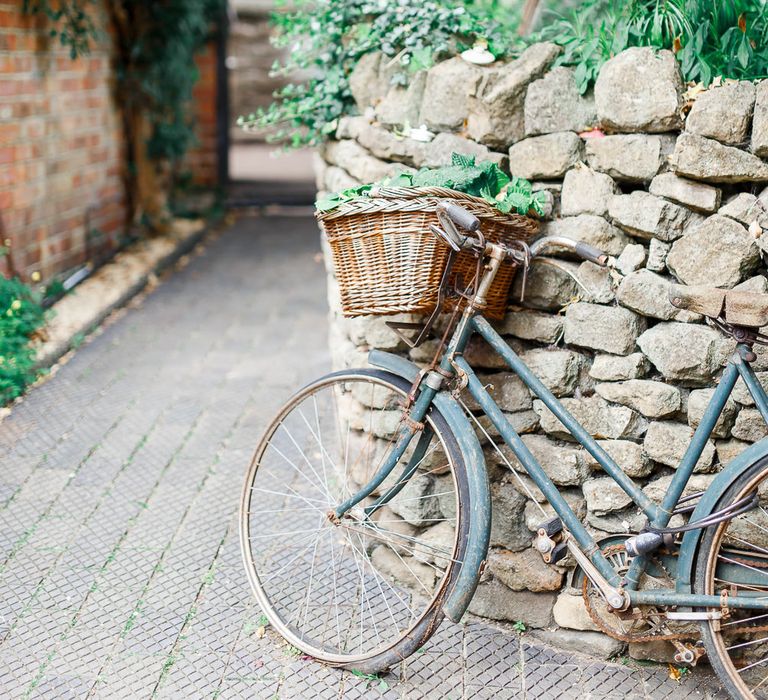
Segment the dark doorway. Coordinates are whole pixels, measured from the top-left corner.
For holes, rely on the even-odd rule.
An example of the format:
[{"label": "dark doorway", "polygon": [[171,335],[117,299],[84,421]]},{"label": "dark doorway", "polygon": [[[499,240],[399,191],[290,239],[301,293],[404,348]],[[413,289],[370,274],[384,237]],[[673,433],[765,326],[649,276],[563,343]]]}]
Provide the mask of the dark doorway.
[{"label": "dark doorway", "polygon": [[272,204],[297,205],[312,205],[316,191],[312,166],[312,152],[307,150],[276,153],[277,147],[266,142],[263,134],[246,132],[236,126],[237,116],[249,114],[272,102],[272,93],[282,84],[280,80],[270,76],[271,67],[281,52],[270,44],[269,15],[274,6],[273,0],[230,0],[229,30],[225,50],[221,52],[222,69],[227,95],[222,127],[228,135],[221,147],[226,150],[228,197],[230,206],[260,206]]}]

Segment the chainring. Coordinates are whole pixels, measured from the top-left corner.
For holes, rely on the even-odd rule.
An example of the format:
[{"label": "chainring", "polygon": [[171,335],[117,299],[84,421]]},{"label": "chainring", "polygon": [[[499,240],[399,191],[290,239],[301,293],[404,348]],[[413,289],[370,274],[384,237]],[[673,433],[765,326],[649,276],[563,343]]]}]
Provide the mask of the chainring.
[{"label": "chainring", "polygon": [[[610,608],[598,590],[585,574],[582,585],[582,594],[586,610],[594,624],[611,637],[626,642],[697,640],[700,636],[698,626],[694,623],[670,623],[658,607],[645,605],[633,607],[625,611],[615,611]],[[602,551],[616,572],[621,575],[627,572],[631,560],[623,544],[614,544],[605,547]],[[656,571],[662,572],[662,576],[652,576],[648,573],[644,573],[641,585],[645,589],[674,587],[674,582],[659,560],[650,557]]]}]

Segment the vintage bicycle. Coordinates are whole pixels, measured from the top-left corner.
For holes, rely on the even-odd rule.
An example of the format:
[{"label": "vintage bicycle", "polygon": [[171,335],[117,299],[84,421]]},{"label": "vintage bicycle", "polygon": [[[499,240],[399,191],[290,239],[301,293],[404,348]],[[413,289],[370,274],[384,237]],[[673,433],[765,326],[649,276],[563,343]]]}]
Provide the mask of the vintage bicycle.
[{"label": "vintage bicycle", "polygon": [[[765,341],[757,329],[768,324],[768,295],[673,285],[669,297],[672,304],[704,315],[738,342],[661,503],[654,503],[577,421],[483,317],[486,294],[502,264],[526,265],[545,250],[562,247],[601,266],[610,260],[593,247],[561,237],[543,237],[527,247],[485,242],[475,216],[453,203],[441,203],[438,208],[440,225],[431,229],[452,251],[469,251],[478,257],[478,276],[452,314],[433,362],[424,370],[400,356],[373,350],[368,358],[373,368],[333,372],[305,386],[280,410],[258,445],[243,488],[240,521],[242,552],[253,593],[272,625],[291,645],[327,664],[372,673],[389,668],[425,645],[445,616],[458,623],[476,590],[488,552],[491,522],[488,468],[518,481],[522,490],[539,489],[555,513],[539,505],[542,520],[531,542],[549,565],[576,564],[573,584],[581,586],[589,615],[607,632],[622,640],[667,639],[677,646],[677,661],[693,665],[704,652],[733,698],[768,698],[768,438],[758,442],[722,468],[705,492],[682,495],[711,433],[739,377],[743,379],[763,419],[768,420],[768,398],[750,365],[754,344]],[[648,525],[640,532],[596,542],[462,354],[474,334],[481,336],[643,512]]]}]

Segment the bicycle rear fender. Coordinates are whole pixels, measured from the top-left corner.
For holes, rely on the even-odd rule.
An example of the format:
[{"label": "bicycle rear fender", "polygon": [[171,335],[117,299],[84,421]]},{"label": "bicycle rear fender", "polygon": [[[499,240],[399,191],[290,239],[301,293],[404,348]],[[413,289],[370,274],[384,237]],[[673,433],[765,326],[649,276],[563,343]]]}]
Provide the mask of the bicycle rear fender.
[{"label": "bicycle rear fender", "polygon": [[[467,608],[477,587],[489,546],[491,522],[491,503],[489,487],[483,452],[478,439],[466,415],[455,399],[448,392],[442,391],[434,397],[434,403],[447,422],[453,433],[465,462],[470,500],[470,515],[467,546],[464,561],[447,595],[443,608],[445,615],[454,622],[458,622]],[[415,381],[421,369],[413,363],[393,354],[373,349],[369,354],[369,364],[386,370],[411,382]]]},{"label": "bicycle rear fender", "polygon": [[[730,462],[716,477],[704,493],[690,517],[690,521],[701,519],[714,511],[720,498],[731,483],[757,461],[768,457],[768,438],[764,438],[751,446]],[[703,533],[703,529],[696,529],[685,533],[681,544],[676,581],[676,592],[690,593],[692,589],[692,583],[699,544]]]}]

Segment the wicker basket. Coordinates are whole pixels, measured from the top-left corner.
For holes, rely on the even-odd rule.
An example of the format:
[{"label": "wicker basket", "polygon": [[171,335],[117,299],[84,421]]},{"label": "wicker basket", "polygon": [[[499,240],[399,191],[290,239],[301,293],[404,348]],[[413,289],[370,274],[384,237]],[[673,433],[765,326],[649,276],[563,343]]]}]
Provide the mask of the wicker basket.
[{"label": "wicker basket", "polygon": [[[429,231],[430,224],[438,224],[435,208],[440,201],[454,201],[480,218],[482,232],[488,241],[510,243],[516,240],[529,240],[538,232],[539,224],[533,219],[515,214],[505,215],[482,199],[446,188],[430,187],[426,188],[379,188],[370,197],[351,200],[330,211],[317,213],[317,218],[328,240],[339,285],[343,312],[347,316],[370,314],[388,315],[403,312],[429,313],[436,307],[439,284],[448,258],[448,249]],[[485,315],[491,318],[501,318],[506,311],[508,294],[515,272],[515,266],[503,264],[490,290]],[[454,263],[451,276],[469,283],[476,272],[476,258],[468,253],[460,253]]]}]

